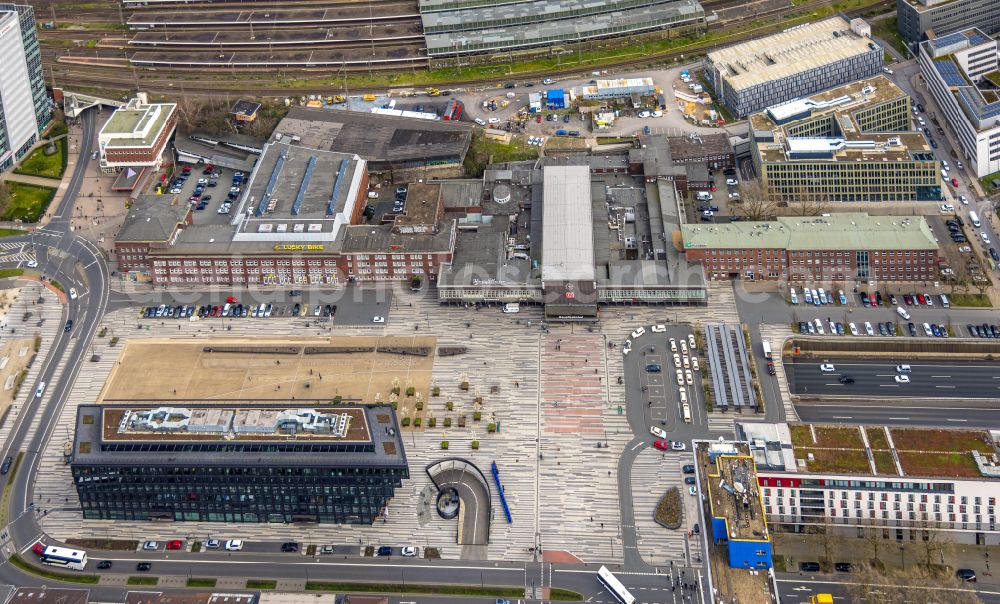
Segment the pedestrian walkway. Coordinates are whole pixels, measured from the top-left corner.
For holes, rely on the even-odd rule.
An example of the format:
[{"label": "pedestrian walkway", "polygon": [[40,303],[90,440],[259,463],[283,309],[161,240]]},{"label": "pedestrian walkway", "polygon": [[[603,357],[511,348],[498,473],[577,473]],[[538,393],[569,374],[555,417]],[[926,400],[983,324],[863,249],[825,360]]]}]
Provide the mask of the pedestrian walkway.
[{"label": "pedestrian walkway", "polygon": [[[37,381],[57,332],[62,326],[63,308],[55,294],[37,282],[20,280],[18,284],[21,288],[20,295],[5,319],[2,331],[15,337],[28,337],[40,336],[40,347],[6,419],[0,429],[0,440],[7,441],[25,402],[34,395],[34,385]],[[33,436],[36,424],[31,421],[24,443],[28,443]],[[46,400],[50,393],[45,393]]]},{"label": "pedestrian walkway", "polygon": [[708,414],[708,429],[713,435],[720,434],[732,437],[735,431],[734,422],[739,420],[743,415],[732,413],[712,412]]},{"label": "pedestrian walkway", "polygon": [[770,343],[771,348],[775,353],[773,357],[779,393],[784,411],[784,422],[798,422],[798,416],[792,400],[785,372],[783,366],[782,352],[785,340],[793,336],[791,329],[788,325],[760,325],[761,339]]}]

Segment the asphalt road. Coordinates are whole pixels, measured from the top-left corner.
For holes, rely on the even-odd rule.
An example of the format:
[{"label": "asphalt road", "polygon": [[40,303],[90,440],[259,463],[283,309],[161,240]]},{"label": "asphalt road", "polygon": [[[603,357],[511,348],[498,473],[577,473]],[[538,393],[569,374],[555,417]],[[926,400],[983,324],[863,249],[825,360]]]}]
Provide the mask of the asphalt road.
[{"label": "asphalt road", "polygon": [[[814,361],[786,360],[785,368],[791,393],[804,396],[867,397],[886,397],[992,399],[1000,398],[1000,363],[981,361],[972,362],[952,361],[931,361],[909,362],[904,358],[887,361],[876,361],[856,359],[845,360],[837,358],[830,360],[836,370],[828,374],[819,370],[821,360]],[[896,368],[898,363],[909,363],[912,369],[908,375],[910,384],[895,382]],[[855,380],[854,384],[841,384],[839,378],[847,376]]]}]

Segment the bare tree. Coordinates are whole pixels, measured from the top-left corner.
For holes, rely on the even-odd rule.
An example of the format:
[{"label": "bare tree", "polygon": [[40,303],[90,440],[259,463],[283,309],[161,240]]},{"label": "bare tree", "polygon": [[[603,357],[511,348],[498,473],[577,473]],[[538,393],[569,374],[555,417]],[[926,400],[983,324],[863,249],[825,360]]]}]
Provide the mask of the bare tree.
[{"label": "bare tree", "polygon": [[920,517],[913,525],[913,530],[917,532],[922,556],[922,562],[928,569],[938,564],[943,564],[944,557],[953,547],[953,543],[947,539],[938,522],[929,519],[926,512],[922,512]]},{"label": "bare tree", "polygon": [[935,569],[928,569],[922,565],[912,565],[906,569],[890,572],[880,571],[868,566],[857,568],[848,589],[852,602],[862,604],[940,604],[945,601],[949,604],[981,604],[981,600],[975,593],[954,576]]},{"label": "bare tree", "polygon": [[750,181],[742,183],[740,193],[741,197],[740,202],[740,210],[745,218],[750,221],[757,221],[773,219],[777,212],[777,203],[771,199],[769,194],[759,181]]}]

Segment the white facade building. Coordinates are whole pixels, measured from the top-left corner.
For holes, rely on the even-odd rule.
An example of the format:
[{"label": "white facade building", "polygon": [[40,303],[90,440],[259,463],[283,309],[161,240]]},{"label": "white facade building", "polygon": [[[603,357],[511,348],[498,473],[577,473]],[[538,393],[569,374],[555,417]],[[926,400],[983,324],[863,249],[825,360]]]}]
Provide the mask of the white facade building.
[{"label": "white facade building", "polygon": [[991,88],[977,86],[984,75],[997,71],[1000,60],[997,42],[978,29],[970,29],[920,43],[920,66],[922,74],[947,121],[958,137],[963,155],[979,178],[1000,171],[1000,99]]},{"label": "white facade building", "polygon": [[3,67],[0,71],[0,170],[8,168],[24,155],[37,139],[39,128],[34,107],[31,84],[21,32],[19,16],[16,11],[0,11],[0,55],[3,59]]}]

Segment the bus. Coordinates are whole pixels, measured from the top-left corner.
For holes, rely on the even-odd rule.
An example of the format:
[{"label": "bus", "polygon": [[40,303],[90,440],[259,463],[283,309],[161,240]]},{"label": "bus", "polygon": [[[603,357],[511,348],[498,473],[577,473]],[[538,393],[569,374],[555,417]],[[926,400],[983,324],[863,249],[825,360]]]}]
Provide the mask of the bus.
[{"label": "bus", "polygon": [[68,568],[74,570],[82,570],[86,567],[87,559],[86,552],[67,548],[63,548],[52,546],[45,546],[39,542],[32,547],[32,551],[38,555],[39,559],[42,563]]},{"label": "bus", "polygon": [[619,602],[623,604],[634,604],[637,600],[612,573],[603,565],[598,571],[598,580],[615,598]]},{"label": "bus", "polygon": [[764,358],[771,361],[773,357],[771,347],[769,341],[763,339],[762,344]]}]

